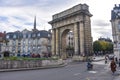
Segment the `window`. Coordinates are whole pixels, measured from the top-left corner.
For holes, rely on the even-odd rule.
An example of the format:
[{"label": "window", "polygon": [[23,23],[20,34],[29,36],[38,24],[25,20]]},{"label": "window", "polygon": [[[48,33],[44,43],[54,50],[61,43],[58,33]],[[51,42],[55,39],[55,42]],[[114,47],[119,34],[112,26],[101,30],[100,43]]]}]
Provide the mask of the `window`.
[{"label": "window", "polygon": [[118,29],[120,33],[120,21],[118,24]]},{"label": "window", "polygon": [[6,38],[9,39],[9,35],[7,35]]},{"label": "window", "polygon": [[32,41],[27,42],[30,44],[31,42]]},{"label": "window", "polygon": [[38,50],[39,49],[42,47],[38,46]]},{"label": "window", "polygon": [[22,42],[25,44],[25,41]]},{"label": "window", "polygon": [[29,52],[31,49],[31,47],[28,47]]},{"label": "window", "polygon": [[40,33],[38,33],[38,37],[40,37]]},{"label": "window", "polygon": [[33,38],[34,37],[37,35],[33,34]]},{"label": "window", "polygon": [[18,43],[18,45],[21,45],[21,43]]},{"label": "window", "polygon": [[51,37],[50,33],[49,35],[48,33],[48,37]]},{"label": "window", "polygon": [[31,34],[30,35],[29,33],[28,38],[31,38]]},{"label": "window", "polygon": [[114,12],[117,13],[119,11],[116,9],[114,9]]},{"label": "window", "polygon": [[13,37],[15,40],[16,36],[16,35],[14,35]]},{"label": "window", "polygon": [[120,13],[118,13],[119,18],[120,17]]},{"label": "window", "polygon": [[32,48],[35,49],[35,47]]},{"label": "window", "polygon": [[26,38],[26,35],[24,33],[23,38]]}]

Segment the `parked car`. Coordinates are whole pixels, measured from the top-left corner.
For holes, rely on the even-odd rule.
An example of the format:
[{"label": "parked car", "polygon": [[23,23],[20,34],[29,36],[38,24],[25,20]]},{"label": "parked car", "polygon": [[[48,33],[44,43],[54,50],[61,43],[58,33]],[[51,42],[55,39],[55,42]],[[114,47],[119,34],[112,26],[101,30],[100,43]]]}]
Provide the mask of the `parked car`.
[{"label": "parked car", "polygon": [[108,56],[110,61],[111,60],[115,57],[115,56],[116,55],[112,54]]}]

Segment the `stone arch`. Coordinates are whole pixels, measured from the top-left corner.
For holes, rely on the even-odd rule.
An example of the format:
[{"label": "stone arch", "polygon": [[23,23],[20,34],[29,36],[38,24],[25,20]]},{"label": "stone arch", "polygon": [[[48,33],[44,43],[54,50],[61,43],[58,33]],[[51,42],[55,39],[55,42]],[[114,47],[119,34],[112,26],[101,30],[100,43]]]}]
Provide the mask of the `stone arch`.
[{"label": "stone arch", "polygon": [[67,44],[66,39],[67,35],[70,30],[69,29],[65,29],[67,30],[64,30],[61,36],[61,44],[62,50],[65,50],[66,46],[66,42]]},{"label": "stone arch", "polygon": [[[70,44],[67,42],[71,42],[70,41],[68,36],[70,36],[68,33],[73,30],[69,29],[65,29],[61,34],[61,38],[60,36],[61,40],[61,48],[62,52],[61,56],[69,57],[69,54],[67,50],[66,50],[69,46],[70,48]],[[73,53],[74,51],[70,54],[75,54]],[[72,42],[74,43],[74,39]],[[73,48],[74,46],[75,45],[72,46]],[[72,37],[74,36],[73,34]]]},{"label": "stone arch", "polygon": [[71,30],[73,31],[74,37],[74,46],[75,50],[74,48],[75,55],[79,55],[86,56],[90,55],[92,52],[92,45],[91,28],[91,24],[90,17],[93,15],[89,12],[89,8],[88,5],[84,4],[81,4],[77,5],[69,9],[54,15],[53,16],[53,20],[49,22],[52,26],[52,54],[55,55],[59,55],[61,57],[63,54],[65,58],[65,52],[64,50],[65,44],[62,42],[65,41],[64,38],[65,37],[67,32]]}]

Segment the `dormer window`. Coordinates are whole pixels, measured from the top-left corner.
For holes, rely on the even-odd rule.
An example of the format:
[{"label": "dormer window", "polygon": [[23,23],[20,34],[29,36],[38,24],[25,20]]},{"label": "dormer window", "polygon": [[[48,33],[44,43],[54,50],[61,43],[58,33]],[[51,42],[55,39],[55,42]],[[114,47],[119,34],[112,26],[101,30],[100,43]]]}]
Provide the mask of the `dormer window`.
[{"label": "dormer window", "polygon": [[23,38],[26,38],[26,34],[25,35],[24,33]]},{"label": "dormer window", "polygon": [[50,33],[49,35],[48,33],[48,37],[51,37]]},{"label": "dormer window", "polygon": [[34,37],[37,35],[33,34],[33,38]]},{"label": "dormer window", "polygon": [[117,13],[118,11],[119,10],[115,9],[114,12]]},{"label": "dormer window", "polygon": [[7,35],[6,38],[9,39],[9,35]]},{"label": "dormer window", "polygon": [[40,37],[40,33],[38,33],[38,37]]},{"label": "dormer window", "polygon": [[15,40],[16,36],[16,35],[14,35],[13,37]]},{"label": "dormer window", "polygon": [[31,38],[31,34],[30,35],[29,33],[28,38]]}]

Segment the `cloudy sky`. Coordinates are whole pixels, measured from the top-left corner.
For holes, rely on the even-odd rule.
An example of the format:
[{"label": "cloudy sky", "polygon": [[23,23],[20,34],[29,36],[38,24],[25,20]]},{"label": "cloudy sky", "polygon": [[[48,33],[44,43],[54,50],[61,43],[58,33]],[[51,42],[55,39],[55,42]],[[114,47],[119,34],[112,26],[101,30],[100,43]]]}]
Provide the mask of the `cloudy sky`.
[{"label": "cloudy sky", "polygon": [[94,15],[91,18],[92,35],[93,39],[93,40],[97,40],[100,37],[108,37],[112,38],[111,25],[110,21],[111,17],[111,11],[113,8],[115,3],[116,4],[120,4],[120,0],[0,0],[0,32],[6,31],[7,32],[13,32],[17,30],[19,30],[21,31],[26,28],[26,29],[31,30],[33,27],[34,16],[36,15],[37,23],[37,29],[41,30],[43,29],[47,30],[51,28],[51,27],[52,26],[47,23],[52,20],[52,15],[60,12],[69,8],[70,8],[75,5],[82,3],[82,4],[85,3],[89,5],[89,11]]}]

